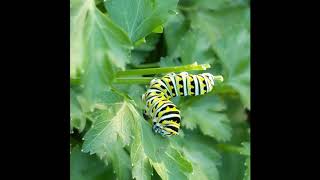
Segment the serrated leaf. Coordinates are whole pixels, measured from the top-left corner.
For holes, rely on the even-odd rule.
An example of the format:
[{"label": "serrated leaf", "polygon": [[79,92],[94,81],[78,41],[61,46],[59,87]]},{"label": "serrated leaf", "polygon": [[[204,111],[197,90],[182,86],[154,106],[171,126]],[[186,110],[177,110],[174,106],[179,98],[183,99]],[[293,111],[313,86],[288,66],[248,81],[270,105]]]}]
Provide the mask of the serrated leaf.
[{"label": "serrated leaf", "polygon": [[120,140],[122,146],[128,145],[131,141],[131,126],[132,122],[135,118],[131,112],[132,105],[124,100],[123,102],[114,104],[107,106],[108,108],[105,110],[97,110],[100,111],[93,119],[96,119],[93,125],[89,131],[85,134],[84,139],[83,148],[84,152],[97,153],[104,151],[104,147],[114,143]]},{"label": "serrated leaf", "polygon": [[138,180],[150,180],[151,178],[152,173],[153,175],[151,164],[149,163],[149,159],[145,153],[142,140],[142,135],[141,128],[139,120],[136,120],[133,126],[133,130],[134,132],[135,138],[131,147],[131,151],[132,171],[132,176]]},{"label": "serrated leaf", "polygon": [[122,27],[123,30],[127,32],[131,40],[134,42],[150,34],[153,30],[159,26],[164,24],[169,15],[169,10],[175,9],[177,4],[178,0],[151,0],[153,1],[145,0],[112,0],[110,1],[105,1],[105,6],[112,20]]},{"label": "serrated leaf", "polygon": [[89,131],[85,134],[84,138],[84,142],[82,147],[84,152],[90,152],[91,155],[95,153],[102,159],[104,159],[106,164],[108,164],[108,160],[112,162],[112,166],[117,177],[117,178],[122,180],[131,179],[131,164],[130,157],[127,152],[123,148],[129,145],[131,141],[132,128],[131,126],[133,122],[131,122],[135,119],[134,114],[131,113],[133,108],[132,104],[131,104],[125,100],[111,104],[105,104],[103,107],[102,105],[92,113],[90,115],[93,120],[93,125]]},{"label": "serrated leaf", "polygon": [[220,163],[221,156],[214,150],[211,143],[212,141],[209,139],[203,136],[188,133],[182,141],[181,148],[182,148],[185,155],[191,162],[193,167],[193,173],[189,175],[189,179],[214,180],[219,180],[219,173],[217,167]]},{"label": "serrated leaf", "polygon": [[88,105],[87,109],[91,110],[96,102],[96,97],[100,95],[103,91],[108,90],[109,86],[114,75],[114,72],[116,68],[125,69],[125,64],[129,62],[128,54],[132,46],[130,40],[126,34],[106,16],[96,8],[94,0],[71,0],[71,6],[70,23],[71,29],[70,36],[70,78],[80,78],[80,86],[84,87],[83,93]]},{"label": "serrated leaf", "polygon": [[209,40],[198,30],[189,29],[189,21],[180,15],[170,18],[168,23],[167,23],[165,31],[166,31],[165,35],[166,43],[168,47],[168,54],[171,59],[180,58],[183,65],[195,63],[195,61],[200,64],[204,64],[211,63],[215,60],[214,53],[212,52]]},{"label": "serrated leaf", "polygon": [[230,140],[231,136],[231,128],[229,124],[229,120],[227,116],[223,111],[226,107],[223,101],[216,96],[212,96],[206,95],[205,97],[203,96],[192,97],[189,99],[193,99],[189,105],[182,105],[181,112],[183,120],[182,125],[189,129],[193,129],[199,127],[203,134],[213,137],[219,141],[226,141]]},{"label": "serrated leaf", "polygon": [[150,125],[146,122],[142,122],[143,136],[143,141],[144,149],[150,161],[150,162],[162,179],[186,179],[187,177],[184,173],[192,173],[192,165],[174,148],[170,144],[169,139],[165,139],[158,135],[152,133]]},{"label": "serrated leaf", "polygon": [[235,8],[232,8],[221,11],[207,12],[203,11],[193,14],[192,19],[192,26],[201,30],[205,36],[209,39],[214,50],[217,54],[224,66],[224,69],[226,73],[225,82],[234,88],[239,92],[242,101],[245,106],[250,109],[250,11],[248,7],[239,7]]},{"label": "serrated leaf", "polygon": [[77,146],[72,149],[72,152],[70,158],[70,179],[73,180],[97,180],[110,179],[114,179],[114,177],[112,173],[110,173],[110,169],[107,168],[104,163],[95,156],[91,156],[87,154],[81,152],[79,146]]},{"label": "serrated leaf", "polygon": [[165,31],[164,35],[166,42],[168,53],[170,55],[173,57],[175,57],[177,52],[176,53],[177,45],[181,43],[180,42],[185,34],[187,33],[189,26],[189,25],[184,16],[180,13],[178,15],[169,17],[164,30]]},{"label": "serrated leaf", "polygon": [[[144,120],[140,118],[135,122],[135,126],[134,131],[135,137],[131,151],[135,155],[131,157],[133,164],[133,170],[135,173],[134,177],[138,177],[144,179],[149,179],[150,174],[150,170],[149,165],[145,158],[149,159],[149,162],[154,168],[162,179],[166,180],[171,179],[187,179],[187,174],[192,173],[192,166],[190,162],[176,149],[170,144],[170,140],[153,133],[150,125]],[[142,168],[146,168],[146,171],[142,171],[141,167]],[[141,173],[137,173],[137,171]]]},{"label": "serrated leaf", "polygon": [[211,64],[214,62],[215,58],[213,53],[211,50],[210,44],[207,38],[201,35],[202,34],[198,31],[194,30],[195,31],[188,31],[183,37],[178,46],[177,50],[178,50],[177,54],[181,57],[181,60],[183,64],[191,64],[195,62],[195,61],[200,64]]},{"label": "serrated leaf", "polygon": [[99,156],[103,158],[103,157],[104,153],[106,155],[105,160],[108,159],[110,159],[112,163],[112,165],[114,172],[119,180],[125,180],[132,179],[131,176],[131,170],[132,170],[131,166],[131,162],[129,154],[125,151],[120,142],[116,142],[114,143],[108,144],[108,145],[103,148],[105,148],[105,152],[103,152],[103,154],[99,153]]},{"label": "serrated leaf", "polygon": [[145,105],[142,101],[141,97],[144,92],[145,94],[145,88],[144,88],[139,85],[130,85],[127,89],[127,93],[130,98],[136,103],[136,105],[139,109],[143,109],[145,106]]}]

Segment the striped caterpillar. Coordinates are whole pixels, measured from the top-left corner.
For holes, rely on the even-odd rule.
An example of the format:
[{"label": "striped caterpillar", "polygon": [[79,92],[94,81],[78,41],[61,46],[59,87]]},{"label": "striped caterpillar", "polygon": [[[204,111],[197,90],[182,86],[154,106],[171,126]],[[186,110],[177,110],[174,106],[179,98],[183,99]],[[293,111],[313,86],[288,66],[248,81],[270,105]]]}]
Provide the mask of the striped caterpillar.
[{"label": "striped caterpillar", "polygon": [[170,99],[177,96],[196,96],[205,94],[211,92],[214,86],[215,76],[209,73],[204,73],[196,75],[189,74],[186,72],[182,72],[178,74],[172,73],[168,74],[159,79],[157,78],[151,80],[149,88],[146,93],[142,95],[142,99],[146,104],[143,115],[146,120],[152,119],[153,125],[153,131],[163,136],[168,136],[177,135],[179,131],[180,127],[180,123],[181,119],[180,112]]}]

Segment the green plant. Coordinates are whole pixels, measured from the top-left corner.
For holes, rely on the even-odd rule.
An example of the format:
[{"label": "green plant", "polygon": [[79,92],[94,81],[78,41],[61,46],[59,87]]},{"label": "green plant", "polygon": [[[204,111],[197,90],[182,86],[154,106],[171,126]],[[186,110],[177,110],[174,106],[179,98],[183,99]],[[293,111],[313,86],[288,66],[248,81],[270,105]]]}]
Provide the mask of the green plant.
[{"label": "green plant", "polygon": [[[70,0],[71,11],[70,38],[70,109],[70,157],[71,179],[149,179],[250,179],[250,126],[247,114],[250,110],[250,2],[243,0],[231,1],[221,0],[162,0]],[[175,98],[173,100],[180,109],[182,117],[182,126],[180,135],[168,139],[152,133],[151,126],[142,117],[143,104],[141,97],[153,76],[160,76],[167,72],[180,72],[187,71],[191,73],[209,72],[215,75],[222,74],[225,82],[215,85],[213,92],[204,96]]]}]

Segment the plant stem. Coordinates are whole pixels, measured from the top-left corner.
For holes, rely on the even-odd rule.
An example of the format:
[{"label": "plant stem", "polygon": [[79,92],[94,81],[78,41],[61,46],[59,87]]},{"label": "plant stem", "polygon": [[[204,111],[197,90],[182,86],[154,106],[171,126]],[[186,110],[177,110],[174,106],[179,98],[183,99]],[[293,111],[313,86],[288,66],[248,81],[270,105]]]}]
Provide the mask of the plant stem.
[{"label": "plant stem", "polygon": [[[149,84],[152,79],[154,79],[154,77],[125,77],[121,78],[115,78],[113,82],[119,84]],[[218,77],[214,79],[219,80],[221,81],[221,79],[219,79],[219,77],[220,76],[215,76],[213,77]]]},{"label": "plant stem", "polygon": [[192,64],[183,66],[167,67],[161,68],[153,68],[139,69],[133,70],[121,71],[117,73],[117,77],[125,76],[144,75],[159,74],[163,73],[176,72],[188,71],[197,70],[207,70],[205,69],[210,68],[210,64],[203,64],[199,65],[196,63]]}]

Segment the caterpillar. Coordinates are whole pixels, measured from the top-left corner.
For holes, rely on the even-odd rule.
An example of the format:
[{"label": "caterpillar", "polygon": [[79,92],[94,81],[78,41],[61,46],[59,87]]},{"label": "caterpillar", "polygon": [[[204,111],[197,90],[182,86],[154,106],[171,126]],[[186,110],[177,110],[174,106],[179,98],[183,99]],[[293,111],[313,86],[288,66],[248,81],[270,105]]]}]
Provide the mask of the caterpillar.
[{"label": "caterpillar", "polygon": [[205,94],[211,92],[213,88],[215,79],[217,77],[209,73],[204,73],[196,75],[190,74],[186,72],[182,72],[178,74],[172,73],[167,74],[161,78],[156,78],[151,81],[148,90],[142,95],[142,99],[146,105],[144,109],[143,115],[146,120],[152,119],[153,126],[152,128],[154,132],[166,137],[179,134],[180,124],[181,119],[180,112],[177,107],[170,99],[177,96],[196,96]]}]

